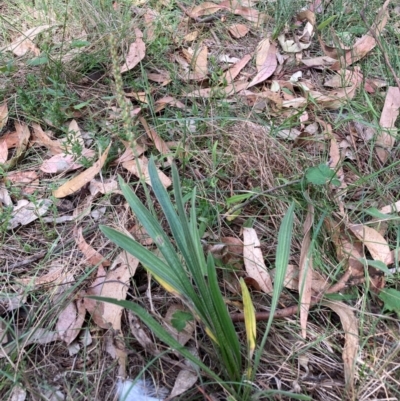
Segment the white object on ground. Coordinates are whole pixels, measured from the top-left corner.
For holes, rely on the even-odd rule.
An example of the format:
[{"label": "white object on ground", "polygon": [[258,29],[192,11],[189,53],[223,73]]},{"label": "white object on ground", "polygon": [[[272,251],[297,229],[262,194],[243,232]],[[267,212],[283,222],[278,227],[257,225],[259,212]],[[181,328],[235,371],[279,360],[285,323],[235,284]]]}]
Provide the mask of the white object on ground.
[{"label": "white object on ground", "polygon": [[124,380],[119,380],[117,384],[118,401],[162,401],[164,399],[152,397],[156,396],[156,392],[151,382],[144,380],[140,379],[136,381],[129,379]]}]

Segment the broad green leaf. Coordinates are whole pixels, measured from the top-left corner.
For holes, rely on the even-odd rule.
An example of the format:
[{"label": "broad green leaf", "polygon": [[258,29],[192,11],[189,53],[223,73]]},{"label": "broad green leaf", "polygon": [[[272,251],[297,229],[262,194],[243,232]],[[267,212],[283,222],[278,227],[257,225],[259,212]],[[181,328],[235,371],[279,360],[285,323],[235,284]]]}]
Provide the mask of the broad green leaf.
[{"label": "broad green leaf", "polygon": [[400,316],[400,291],[394,289],[388,288],[390,289],[384,289],[379,293],[379,297],[384,303],[384,310],[392,311],[393,312],[397,313],[398,316]]},{"label": "broad green leaf", "polygon": [[179,332],[183,331],[185,329],[187,322],[191,321],[195,320],[194,319],[193,315],[189,312],[183,311],[177,311],[172,314],[171,323],[174,328]]},{"label": "broad green leaf", "polygon": [[335,171],[331,169],[325,164],[320,164],[320,165],[308,168],[306,172],[305,177],[308,183],[311,183],[315,185],[324,185],[329,182],[336,186],[340,186],[340,181],[337,179]]},{"label": "broad green leaf", "polygon": [[391,271],[390,270],[385,263],[379,260],[368,260],[364,258],[357,259],[365,266],[370,266],[375,268],[385,273],[385,274],[392,275]]}]

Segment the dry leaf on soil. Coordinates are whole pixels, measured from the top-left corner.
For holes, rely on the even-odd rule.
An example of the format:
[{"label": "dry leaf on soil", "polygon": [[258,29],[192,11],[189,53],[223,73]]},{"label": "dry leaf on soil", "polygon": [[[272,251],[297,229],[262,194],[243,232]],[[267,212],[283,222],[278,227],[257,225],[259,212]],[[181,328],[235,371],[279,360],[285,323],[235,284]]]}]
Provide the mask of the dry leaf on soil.
[{"label": "dry leaf on soil", "polygon": [[59,334],[61,340],[63,340],[67,345],[71,344],[73,340],[77,337],[82,328],[85,319],[86,311],[83,299],[78,299],[78,300],[70,302],[64,310],[59,314],[56,326],[56,329]]},{"label": "dry leaf on soil", "polygon": [[0,131],[5,127],[8,121],[8,107],[7,102],[3,102],[5,103],[0,104]]},{"label": "dry leaf on soil", "polygon": [[62,198],[71,195],[77,191],[92,180],[99,172],[104,164],[106,160],[111,143],[96,163],[94,163],[92,167],[89,168],[75,177],[68,181],[53,192],[53,196],[57,198]]},{"label": "dry leaf on soil", "polygon": [[351,231],[364,245],[368,250],[374,260],[381,261],[387,265],[394,262],[393,255],[387,242],[382,235],[372,228],[365,225],[359,224],[348,224],[348,227]]},{"label": "dry leaf on soil", "polygon": [[28,195],[32,194],[38,189],[39,183],[39,177],[35,171],[14,171],[6,174],[6,180],[11,183],[14,188],[22,188],[22,194]]},{"label": "dry leaf on soil", "polygon": [[142,38],[143,36],[142,32],[136,28],[135,30],[136,38],[135,42],[132,43],[129,48],[128,53],[126,57],[125,62],[121,68],[120,67],[120,72],[123,73],[132,69],[142,61],[145,56],[146,48],[145,44]]},{"label": "dry leaf on soil", "polygon": [[178,375],[175,381],[173,389],[171,391],[170,397],[176,397],[193,387],[193,385],[197,382],[198,378],[198,374],[190,370],[181,370],[178,374]]},{"label": "dry leaf on soil", "polygon": [[267,270],[262,253],[260,247],[260,242],[257,235],[256,231],[252,228],[243,227],[243,255],[245,268],[248,275],[252,278],[256,280],[262,290],[263,291],[268,294],[272,294],[273,290],[272,282],[268,271]]},{"label": "dry leaf on soil", "polygon": [[9,149],[13,147],[17,148],[14,155],[4,164],[5,169],[8,169],[14,166],[21,158],[24,154],[27,148],[29,143],[30,133],[28,126],[24,123],[19,123],[15,122],[15,132],[8,135],[2,139],[7,141],[7,145]]},{"label": "dry leaf on soil", "polygon": [[4,140],[0,140],[0,164],[4,164],[7,160],[8,158],[8,149],[7,142]]},{"label": "dry leaf on soil", "polygon": [[[124,251],[122,251],[115,259],[108,272],[105,271],[102,265],[98,266],[97,277],[86,292],[87,295],[93,295],[113,298],[119,300],[125,300],[129,286],[130,278],[134,276],[139,262],[136,258]],[[95,323],[100,327],[107,329],[111,327],[115,330],[121,330],[121,319],[123,308],[117,305],[109,303],[105,303],[87,298],[85,298],[84,303],[86,308],[91,314]]]},{"label": "dry leaf on soil", "polygon": [[21,35],[15,39],[12,43],[5,47],[0,50],[1,51],[11,51],[17,56],[22,56],[26,54],[26,53],[30,51],[36,56],[40,55],[40,51],[32,41],[37,35],[46,30],[54,26],[52,25],[44,25],[38,27],[32,28],[26,31]]},{"label": "dry leaf on soil", "polygon": [[39,124],[35,123],[32,124],[33,131],[32,138],[32,142],[39,145],[39,146],[43,146],[47,148],[53,156],[61,153],[63,153],[63,148],[61,143],[57,140],[53,140],[49,137],[47,133],[43,131]]},{"label": "dry leaf on soil", "polygon": [[211,2],[204,2],[199,5],[192,8],[188,10],[188,14],[191,18],[196,19],[202,16],[203,16],[211,15],[217,12],[222,9],[221,5],[216,4]]},{"label": "dry leaf on soil", "polygon": [[376,151],[378,156],[382,163],[386,162],[389,156],[391,150],[395,142],[396,134],[397,131],[395,125],[396,120],[399,115],[400,105],[400,88],[396,87],[389,87],[387,93],[380,120],[380,125],[383,131],[378,136],[376,142]]},{"label": "dry leaf on soil", "polygon": [[154,103],[156,107],[155,106],[154,112],[159,112],[165,108],[168,105],[179,108],[180,109],[186,109],[186,107],[183,103],[171,96],[167,96],[160,99],[159,99]]},{"label": "dry leaf on soil", "polygon": [[[134,160],[123,162],[122,165],[124,168],[139,178],[143,176],[146,183],[151,185],[149,173],[148,168],[148,160],[144,155]],[[157,172],[162,184],[167,189],[172,183],[169,177],[167,176],[161,171],[157,169]],[[140,172],[139,172],[137,164],[138,163],[140,168]]]},{"label": "dry leaf on soil", "polygon": [[235,38],[241,38],[245,36],[249,31],[249,29],[246,25],[242,24],[234,24],[228,27],[228,29],[230,34]]},{"label": "dry leaf on soil", "polygon": [[[20,333],[18,341],[18,349],[20,350],[25,347],[32,344],[47,344],[59,340],[58,333],[42,328],[33,328],[24,333]],[[13,341],[0,349],[0,358],[6,357],[9,353],[15,351],[15,345]]]},{"label": "dry leaf on soil", "polygon": [[264,39],[259,45],[256,56],[256,65],[258,73],[256,75],[249,84],[248,88],[253,86],[268,79],[275,71],[277,67],[276,46],[267,39]]},{"label": "dry leaf on soil", "polygon": [[239,75],[240,71],[246,66],[251,59],[252,55],[250,54],[246,54],[242,59],[237,62],[225,72],[221,75],[220,81],[221,83],[225,82],[229,84],[231,84],[235,78]]},{"label": "dry leaf on soil", "polygon": [[348,234],[346,235],[340,225],[333,220],[326,217],[324,223],[328,231],[331,235],[331,239],[336,250],[337,259],[339,263],[342,263],[345,271],[350,268],[353,276],[364,276],[364,266],[360,260],[364,257],[363,244],[352,236]]},{"label": "dry leaf on soil", "polygon": [[243,90],[247,88],[248,84],[248,81],[238,81],[227,85],[226,87],[220,87],[206,88],[198,89],[192,92],[186,94],[187,97],[193,97],[197,98],[202,97],[207,98],[211,97],[218,98],[223,98],[227,97],[232,96]]},{"label": "dry leaf on soil", "polygon": [[150,128],[150,127],[144,117],[139,117],[139,120],[145,129],[146,132],[149,137],[153,142],[156,148],[163,156],[167,156],[167,159],[170,164],[172,164],[173,159],[171,155],[171,151],[168,146],[165,142],[157,133],[154,129]]},{"label": "dry leaf on soil", "polygon": [[326,300],[322,300],[321,303],[334,311],[339,317],[341,321],[345,335],[345,344],[343,348],[342,357],[344,364],[344,371],[346,386],[351,393],[354,389],[354,384],[355,366],[358,354],[359,342],[358,325],[358,321],[350,307],[342,302],[335,302]]},{"label": "dry leaf on soil", "polygon": [[311,303],[312,288],[313,266],[311,243],[311,230],[314,218],[314,209],[311,203],[309,203],[306,217],[303,229],[303,238],[301,248],[299,267],[299,284],[298,291],[300,295],[300,323],[304,340],[307,335],[307,326],[308,314]]},{"label": "dry leaf on soil", "polygon": [[29,201],[24,199],[20,199],[14,209],[11,216],[12,216],[7,228],[8,230],[13,229],[20,225],[24,226],[32,222],[47,213],[48,210],[52,204],[52,200],[46,199],[36,200],[35,203]]},{"label": "dry leaf on soil", "polygon": [[331,66],[331,69],[337,70],[343,67],[347,67],[364,57],[367,54],[376,46],[376,40],[373,36],[379,36],[386,24],[389,16],[388,14],[387,7],[391,0],[386,0],[381,9],[377,15],[375,21],[373,25],[370,29],[370,32],[363,36],[355,42],[354,46],[350,49],[346,51],[345,56],[340,58],[338,61]]},{"label": "dry leaf on soil", "polygon": [[85,258],[84,262],[89,264],[95,266],[102,264],[104,266],[109,266],[110,262],[97,251],[89,244],[88,244],[83,236],[82,227],[75,227],[74,231],[74,235],[76,243],[79,249],[83,254]]}]

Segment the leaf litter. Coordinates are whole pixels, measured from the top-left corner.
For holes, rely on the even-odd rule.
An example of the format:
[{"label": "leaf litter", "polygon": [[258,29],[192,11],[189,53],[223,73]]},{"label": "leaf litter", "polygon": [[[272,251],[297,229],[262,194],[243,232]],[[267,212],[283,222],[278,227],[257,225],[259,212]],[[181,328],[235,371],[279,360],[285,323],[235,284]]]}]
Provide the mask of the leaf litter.
[{"label": "leaf litter", "polygon": [[[361,221],[351,213],[347,197],[352,196],[352,174],[343,164],[344,160],[356,161],[363,140],[374,152],[375,161],[385,165],[396,150],[396,122],[399,112],[399,88],[392,86],[385,89],[387,77],[369,77],[358,65],[379,43],[389,22],[389,0],[380,9],[367,33],[356,40],[352,46],[345,46],[337,33],[333,32],[334,46],[324,42],[321,26],[317,27],[316,22],[325,5],[317,0],[295,17],[296,30],[283,29],[276,38],[260,29],[270,18],[251,1],[204,2],[186,9],[181,22],[189,29],[179,38],[175,37],[176,46],[168,56],[175,68],[167,71],[162,63],[158,66],[149,61],[151,44],[157,38],[157,25],[163,11],[146,8],[137,13],[143,19],[144,35],[137,26],[133,29],[135,40],[121,47],[120,74],[145,74],[148,79],[146,89],[129,88],[123,95],[131,108],[132,124],[137,131],[139,122],[146,135],[132,143],[109,136],[108,146],[89,149],[79,119],[90,109],[75,109],[62,129],[69,134],[62,139],[49,130],[45,119],[28,124],[20,120],[11,121],[8,101],[0,105],[0,164],[7,171],[0,184],[0,203],[11,210],[6,230],[17,233],[46,222],[64,224],[58,218],[42,217],[61,205],[62,200],[73,201],[73,227],[66,225],[83,265],[94,270],[86,279],[82,290],[77,290],[77,274],[64,271],[63,264],[42,275],[16,279],[19,284],[36,288],[50,284],[58,287],[61,295],[74,291],[60,310],[54,331],[39,327],[24,334],[23,346],[63,341],[68,346],[78,342],[89,312],[93,326],[113,332],[105,339],[105,349],[118,364],[118,373],[125,379],[129,356],[125,345],[123,308],[89,300],[85,295],[103,295],[125,300],[139,262],[125,253],[105,257],[104,245],[94,237],[87,242],[83,233],[88,221],[110,224],[111,198],[119,196],[116,179],[102,179],[105,169],[123,167],[118,171],[150,185],[147,157],[154,151],[160,161],[157,172],[165,189],[170,187],[169,167],[178,157],[164,128],[147,111],[150,106],[166,122],[173,107],[186,116],[203,101],[225,100],[233,110],[244,102],[255,114],[265,113],[279,124],[290,119],[295,122],[289,129],[283,125],[276,134],[276,142],[261,143],[274,132],[269,124],[258,125],[249,121],[237,126],[247,148],[232,140],[230,144],[242,167],[235,166],[235,180],[240,180],[249,193],[257,193],[261,181],[268,189],[276,186],[276,177],[284,177],[284,151],[296,158],[300,149],[305,149],[312,158],[324,148],[330,157],[326,165],[340,181],[339,189],[331,184],[326,196],[338,210],[334,219],[326,216],[324,223],[332,248],[348,282],[315,270],[312,256],[311,233],[314,211],[309,205],[300,245],[291,244],[297,252],[286,271],[285,286],[299,295],[301,335],[306,342],[312,340],[316,327],[311,318],[316,301],[332,309],[339,317],[344,331],[343,376],[348,392],[355,393],[360,348],[359,324],[353,309],[346,304],[322,299],[324,294],[338,293],[354,279],[364,282],[367,264],[371,281],[386,309],[398,312],[396,304],[388,298],[385,277],[379,276],[372,262],[381,263],[387,268],[397,261],[390,230],[383,218]],[[216,237],[217,243],[205,249],[226,264],[245,269],[247,273],[234,271],[254,283],[252,297],[258,297],[257,291],[271,296],[275,277],[266,260],[271,258],[271,248],[265,247],[265,239],[272,235],[271,226],[276,225],[276,216],[269,216],[264,227],[249,228],[242,225],[243,243],[236,237]],[[338,124],[321,122],[318,115],[322,109],[333,119],[364,89],[385,99],[380,116],[380,131],[365,132],[358,122],[346,133],[337,128]],[[19,56],[41,56],[41,33],[58,28],[54,23],[29,29],[1,49]],[[185,330],[176,330],[173,316],[182,309],[171,304],[166,317],[160,317],[183,345],[196,354],[200,350],[186,345],[196,339],[195,323],[185,322]],[[230,47],[224,38],[206,38],[200,24],[221,23],[231,42],[251,43],[238,52],[218,53],[216,45]],[[182,361],[169,397],[192,390],[200,375]],[[154,339],[131,314],[129,319],[130,332],[150,355],[161,356]],[[118,217],[138,241],[150,248],[153,244],[145,231],[128,215],[126,204],[117,202]],[[381,214],[398,214],[398,199],[391,199],[379,204]],[[31,155],[31,150],[42,152],[43,158],[36,169],[21,168]],[[105,126],[122,113],[120,104],[110,104]],[[150,286],[147,294],[150,313],[156,313],[151,292]],[[182,86],[180,93],[168,91],[176,78]],[[2,349],[2,357],[9,357],[15,343]],[[244,222],[238,214],[230,225],[235,229]],[[319,136],[310,128],[314,121],[324,132]],[[188,151],[189,160],[199,162],[200,156]],[[273,154],[279,146],[285,149],[276,160]],[[87,159],[99,155],[97,161],[87,167]],[[196,174],[203,177],[209,170],[196,169]],[[318,42],[321,50],[317,56],[312,49]],[[220,73],[215,78],[215,62],[219,63]],[[45,186],[51,183],[53,199]],[[249,152],[252,141],[256,137],[256,146]],[[76,146],[81,149],[80,159],[75,153]],[[219,129],[210,124],[210,132]],[[282,296],[282,308],[288,299]],[[365,161],[358,158],[358,168]],[[100,195],[112,197],[106,201]],[[264,308],[266,298],[259,304]]]}]

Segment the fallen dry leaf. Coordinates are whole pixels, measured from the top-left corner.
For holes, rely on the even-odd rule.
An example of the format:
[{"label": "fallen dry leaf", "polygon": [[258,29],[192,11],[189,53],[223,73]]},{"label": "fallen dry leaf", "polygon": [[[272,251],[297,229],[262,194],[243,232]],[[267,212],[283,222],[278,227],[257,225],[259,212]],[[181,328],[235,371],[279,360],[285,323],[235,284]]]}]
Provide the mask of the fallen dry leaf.
[{"label": "fallen dry leaf", "polygon": [[211,15],[217,12],[222,9],[221,5],[216,4],[211,2],[205,2],[197,6],[195,6],[188,10],[188,14],[191,18],[196,19],[202,16]]},{"label": "fallen dry leaf", "polygon": [[351,49],[347,50],[344,57],[340,57],[338,61],[333,64],[330,68],[333,70],[337,70],[341,68],[345,68],[349,66],[357,61],[361,59],[373,49],[376,45],[376,40],[374,36],[379,36],[386,24],[389,16],[388,14],[387,7],[391,0],[386,0],[381,9],[377,15],[374,23],[370,29],[370,32],[363,36],[355,42],[354,46]]},{"label": "fallen dry leaf", "polygon": [[351,231],[364,245],[368,250],[374,260],[381,261],[387,265],[394,262],[393,255],[387,242],[382,235],[372,228],[362,224],[348,224],[348,227]]},{"label": "fallen dry leaf", "polygon": [[[124,168],[139,178],[143,177],[146,183],[151,185],[150,178],[148,170],[148,160],[144,155],[134,160],[123,162],[122,165]],[[170,178],[166,176],[163,172],[157,169],[158,175],[164,187],[167,188],[172,184]]]},{"label": "fallen dry leaf", "polygon": [[234,24],[228,27],[228,29],[230,34],[235,38],[241,38],[245,36],[249,32],[249,28],[246,25],[242,24]]},{"label": "fallen dry leaf", "polygon": [[171,391],[170,397],[176,397],[182,394],[188,390],[193,387],[193,385],[197,382],[198,378],[198,374],[194,372],[191,370],[186,370],[182,369],[178,374],[178,375],[175,381],[173,389]]},{"label": "fallen dry leaf", "polygon": [[[34,344],[47,344],[59,340],[58,333],[42,328],[34,328],[19,334],[18,343],[18,349],[21,349],[29,345]],[[0,358],[6,357],[11,352],[15,351],[15,346],[14,341],[0,348]]]},{"label": "fallen dry leaf", "polygon": [[270,77],[275,71],[277,67],[276,48],[274,44],[269,41],[269,39],[266,39],[261,42],[257,51],[256,61],[256,65],[258,72],[249,84],[247,88],[251,87],[259,83],[264,81]]},{"label": "fallen dry leaf", "polygon": [[378,156],[382,163],[386,162],[389,156],[391,150],[395,142],[396,134],[397,131],[395,125],[396,120],[399,115],[400,105],[400,88],[396,87],[389,87],[386,96],[385,101],[380,120],[380,125],[383,131],[377,136],[376,143],[376,151]]},{"label": "fallen dry leaf", "polygon": [[[102,265],[99,266],[96,278],[89,289],[86,291],[87,295],[94,295],[98,296],[109,297],[120,300],[124,300],[128,291],[130,278],[135,274],[139,261],[127,252],[123,251],[118,255],[107,273],[105,271]],[[85,297],[84,302],[86,309],[90,312],[95,323],[99,326],[106,329],[112,328],[117,331],[121,331],[121,319],[123,308],[117,305],[96,301]]]},{"label": "fallen dry leaf", "polygon": [[314,217],[314,209],[313,204],[309,203],[306,217],[303,229],[303,238],[301,247],[299,267],[299,284],[298,291],[300,295],[300,322],[302,333],[302,337],[305,339],[307,335],[307,326],[308,314],[311,303],[313,268],[313,264],[311,242],[311,229],[313,225]]},{"label": "fallen dry leaf", "polygon": [[184,40],[188,42],[192,42],[192,41],[196,40],[199,34],[199,32],[197,31],[193,31],[191,32],[190,32],[184,36]]},{"label": "fallen dry leaf", "polygon": [[161,154],[161,155],[166,156],[169,163],[172,164],[173,159],[171,155],[171,151],[168,146],[165,142],[157,133],[154,129],[150,128],[147,122],[144,118],[145,117],[139,117],[139,120],[145,129],[146,132],[149,137],[153,142],[156,148]]},{"label": "fallen dry leaf", "polygon": [[22,189],[22,194],[28,195],[34,193],[37,189],[39,185],[39,179],[37,173],[34,171],[16,171],[6,174],[6,180],[10,182],[15,187]]},{"label": "fallen dry leaf", "polygon": [[227,85],[226,87],[220,87],[206,88],[198,89],[192,92],[186,94],[187,97],[196,97],[194,98],[202,97],[207,98],[211,97],[218,98],[224,98],[235,94],[247,88],[249,82],[243,81],[238,81]]},{"label": "fallen dry leaf", "polygon": [[301,59],[302,63],[310,67],[320,67],[322,68],[329,67],[335,63],[337,59],[327,56],[322,56],[313,58],[305,59]]},{"label": "fallen dry leaf", "polygon": [[222,83],[226,82],[227,84],[231,84],[238,75],[242,69],[246,66],[251,59],[252,55],[250,54],[246,54],[242,59],[235,63],[235,64],[222,74],[220,81]]},{"label": "fallen dry leaf", "polygon": [[81,163],[76,163],[74,155],[62,153],[61,154],[57,154],[53,156],[49,159],[44,161],[43,162],[39,169],[43,172],[47,174],[58,174],[64,172],[70,172],[78,169],[82,167]]},{"label": "fallen dry leaf", "polygon": [[8,158],[8,149],[7,142],[4,140],[0,140],[0,164],[4,164],[7,160]]},{"label": "fallen dry leaf", "polygon": [[102,194],[115,193],[118,189],[118,183],[115,179],[111,178],[110,179],[102,180],[103,181],[98,181],[94,179],[90,181],[89,188],[90,193],[92,196],[96,196],[98,194]]},{"label": "fallen dry leaf", "polygon": [[171,96],[167,96],[157,100],[154,104],[156,106],[154,110],[156,113],[161,111],[162,110],[168,105],[179,108],[180,109],[186,109],[186,107],[183,103]]},{"label": "fallen dry leaf", "polygon": [[7,228],[8,230],[13,229],[20,225],[24,226],[32,222],[47,213],[48,210],[52,204],[52,201],[49,199],[37,199],[34,203],[24,199],[19,200],[13,211]]},{"label": "fallen dry leaf", "polygon": [[26,286],[31,285],[35,288],[43,285],[50,284],[54,285],[62,281],[66,273],[65,270],[65,266],[62,260],[57,260],[57,259],[53,261],[52,260],[52,264],[49,270],[49,272],[39,277],[17,278],[16,281],[20,284]]},{"label": "fallen dry leaf", "polygon": [[144,24],[146,28],[145,33],[146,38],[147,42],[152,42],[156,37],[155,31],[156,25],[156,21],[160,14],[156,11],[151,9],[147,9],[143,17],[144,17]]},{"label": "fallen dry leaf", "polygon": [[331,236],[331,239],[335,247],[337,258],[339,263],[343,263],[344,267],[344,270],[351,269],[353,276],[364,276],[364,265],[359,261],[364,255],[362,243],[352,236],[348,234],[346,235],[340,224],[329,218],[326,218],[324,223]]},{"label": "fallen dry leaf", "polygon": [[64,341],[68,345],[70,345],[74,339],[78,336],[82,328],[85,318],[86,310],[83,299],[78,299],[77,301],[73,301],[69,303],[65,309],[59,314],[56,326],[56,329],[59,335],[60,339]]},{"label": "fallen dry leaf", "polygon": [[144,59],[146,50],[146,46],[142,38],[143,35],[140,30],[136,28],[135,30],[136,36],[136,40],[130,45],[126,59],[124,65],[120,68],[120,72],[123,73],[132,69],[137,65]]},{"label": "fallen dry leaf", "polygon": [[43,146],[49,149],[50,153],[54,155],[58,154],[63,153],[63,148],[61,143],[57,140],[53,140],[49,137],[47,133],[43,131],[39,124],[33,122],[32,126],[33,130],[32,139],[33,143],[40,145],[38,146]]},{"label": "fallen dry leaf", "polygon": [[99,159],[94,165],[62,185],[57,189],[53,191],[53,196],[57,198],[62,198],[70,195],[74,193],[88,183],[98,174],[105,162],[111,145],[111,143]]},{"label": "fallen dry leaf", "polygon": [[239,15],[251,22],[257,27],[261,24],[267,19],[267,15],[258,11],[258,10],[243,5],[244,2],[237,0],[226,0],[218,4],[220,7],[226,9],[235,15]]},{"label": "fallen dry leaf", "polygon": [[15,39],[12,43],[7,46],[0,49],[2,51],[11,51],[17,56],[22,56],[26,54],[26,53],[30,51],[36,56],[40,55],[40,51],[32,41],[37,35],[46,30],[54,26],[52,25],[43,25],[38,27],[32,28],[26,31],[21,35]]},{"label": "fallen dry leaf", "polygon": [[24,123],[15,122],[15,132],[5,138],[2,139],[7,141],[8,149],[15,147],[17,148],[15,154],[7,162],[3,164],[5,169],[9,169],[15,165],[23,156],[28,146],[30,136],[30,132],[28,126]]},{"label": "fallen dry leaf", "polygon": [[8,121],[8,107],[7,102],[3,102],[5,103],[0,104],[0,131],[5,127]]},{"label": "fallen dry leaf", "polygon": [[[289,264],[287,267],[284,282],[284,287],[289,289],[298,291],[299,287],[299,267]],[[319,294],[323,293],[329,283],[323,276],[317,271],[312,270],[312,290],[315,294]],[[271,275],[274,279],[275,273],[275,268],[271,271]]]},{"label": "fallen dry leaf", "polygon": [[193,65],[194,74],[193,79],[202,79],[206,77],[208,73],[208,50],[207,46],[203,45],[194,53],[192,67]]},{"label": "fallen dry leaf", "polygon": [[161,84],[161,86],[164,86],[171,82],[171,78],[169,72],[167,71],[162,71],[162,70],[157,73],[147,73],[147,78],[151,81],[156,82]]},{"label": "fallen dry leaf", "polygon": [[341,321],[345,335],[345,344],[343,348],[342,357],[344,364],[344,373],[346,386],[351,393],[354,389],[354,383],[355,365],[357,360],[359,344],[358,321],[351,308],[347,305],[341,302],[335,302],[326,300],[322,300],[321,303],[334,311],[339,317]]},{"label": "fallen dry leaf", "polygon": [[110,262],[97,251],[89,244],[88,244],[83,236],[82,227],[75,227],[74,231],[74,235],[76,243],[79,249],[85,257],[85,262],[93,266],[101,265],[105,266],[109,266]]},{"label": "fallen dry leaf", "polygon": [[248,275],[249,276],[257,281],[263,291],[268,294],[272,294],[273,290],[272,282],[264,261],[264,259],[260,247],[260,242],[257,235],[255,230],[252,228],[243,227],[243,256],[245,268]]}]

